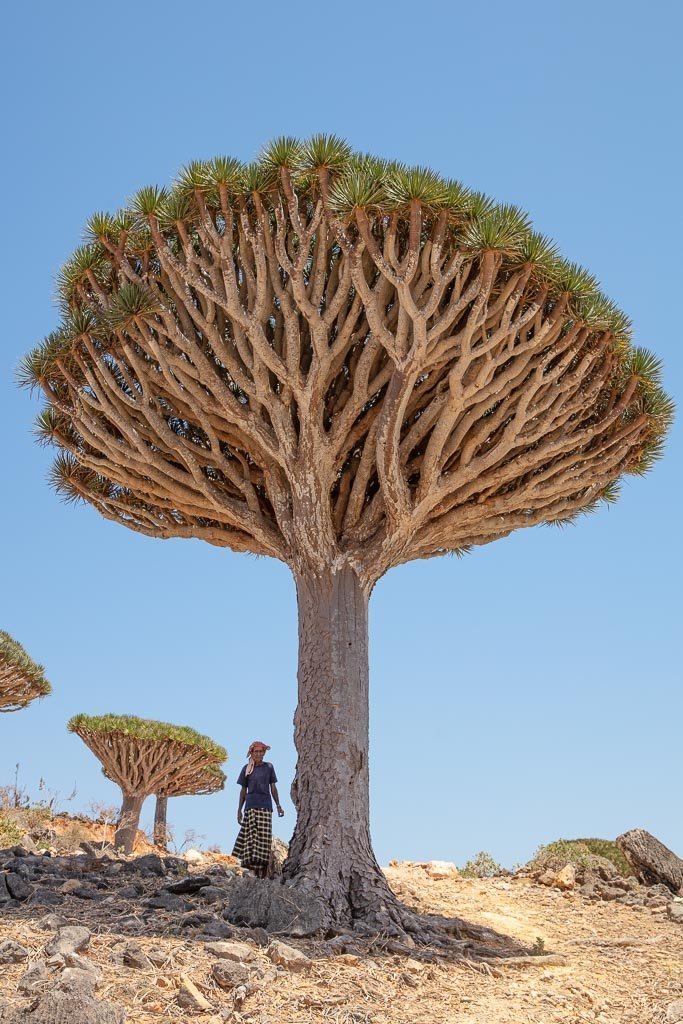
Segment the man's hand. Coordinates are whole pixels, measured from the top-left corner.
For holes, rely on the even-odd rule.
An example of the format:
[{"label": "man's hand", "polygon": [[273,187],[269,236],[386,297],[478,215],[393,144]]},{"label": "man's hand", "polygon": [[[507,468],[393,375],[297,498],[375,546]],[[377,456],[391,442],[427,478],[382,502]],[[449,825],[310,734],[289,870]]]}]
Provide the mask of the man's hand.
[{"label": "man's hand", "polygon": [[243,823],[243,812],[240,810],[238,810],[237,815],[237,820],[240,827]]},{"label": "man's hand", "polygon": [[284,811],[282,807],[281,807],[278,803],[277,808],[278,817],[283,817],[285,812]]}]

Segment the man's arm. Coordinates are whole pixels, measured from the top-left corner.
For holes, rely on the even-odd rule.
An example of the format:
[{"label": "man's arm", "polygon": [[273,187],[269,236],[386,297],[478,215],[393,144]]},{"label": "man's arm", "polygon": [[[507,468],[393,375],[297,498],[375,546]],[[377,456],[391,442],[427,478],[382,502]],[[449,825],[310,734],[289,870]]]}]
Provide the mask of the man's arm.
[{"label": "man's arm", "polygon": [[243,785],[240,791],[239,802],[237,816],[238,825],[242,825],[243,819],[243,807],[246,800],[247,794],[247,787]]},{"label": "man's arm", "polygon": [[277,808],[278,816],[280,817],[284,816],[284,811],[279,802],[279,797],[276,784],[271,782],[270,788],[272,796],[275,802]]}]

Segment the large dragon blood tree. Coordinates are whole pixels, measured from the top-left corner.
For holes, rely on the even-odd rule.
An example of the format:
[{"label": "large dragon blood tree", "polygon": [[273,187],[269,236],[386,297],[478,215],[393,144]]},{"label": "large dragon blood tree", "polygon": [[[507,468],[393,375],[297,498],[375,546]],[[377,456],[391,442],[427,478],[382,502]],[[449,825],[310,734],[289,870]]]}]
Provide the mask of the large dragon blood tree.
[{"label": "large dragon blood tree", "polygon": [[224,548],[272,556],[291,566],[299,608],[299,700],[294,723],[298,759],[293,795],[298,817],[284,874],[291,884],[323,899],[330,923],[414,927],[390,892],[373,855],[368,825],[368,600],[374,585],[393,565],[493,542],[519,528],[568,520],[615,497],[620,476],[644,473],[660,453],[672,413],[655,356],[631,346],[629,322],[586,271],[562,258],[551,241],[532,230],[526,215],[421,167],[410,167],[354,153],[336,137],[317,136],[306,142],[279,138],[251,165],[227,157],[189,164],[170,188],[143,187],[124,211],[91,217],[86,241],[60,272],[63,323],[23,362],[19,379],[43,389],[48,404],[39,417],[39,434],[59,447],[53,482],[66,498],[86,500],[107,518],[151,537],[194,537]]},{"label": "large dragon blood tree", "polygon": [[41,698],[51,693],[51,687],[44,674],[44,668],[32,660],[21,644],[5,631],[0,630],[0,713],[19,710],[26,707],[37,698]]},{"label": "large dragon blood tree", "polygon": [[227,751],[212,740],[188,727],[134,717],[114,715],[90,716],[79,713],[68,722],[68,730],[77,734],[101,762],[105,775],[120,787],[123,798],[113,844],[128,854],[132,853],[144,799],[153,794],[180,795],[198,791],[212,769],[227,759]]},{"label": "large dragon blood tree", "polygon": [[155,793],[154,844],[163,848],[167,848],[168,838],[167,813],[168,809],[168,799],[188,795],[207,795],[215,793],[223,789],[226,779],[224,772],[216,765],[208,763],[202,766],[198,766],[194,772],[187,773],[185,777],[171,778],[166,784],[162,784]]}]

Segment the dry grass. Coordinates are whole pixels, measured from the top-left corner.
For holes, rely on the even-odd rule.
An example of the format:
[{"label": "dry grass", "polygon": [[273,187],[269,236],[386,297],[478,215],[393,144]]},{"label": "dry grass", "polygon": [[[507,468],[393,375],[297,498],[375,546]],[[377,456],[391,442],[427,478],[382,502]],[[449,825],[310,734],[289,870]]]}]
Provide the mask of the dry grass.
[{"label": "dry grass", "polygon": [[[101,968],[103,979],[98,995],[127,1007],[130,1024],[159,1024],[195,1020],[202,1024],[243,1021],[257,1024],[510,1024],[658,1024],[665,1021],[666,1005],[683,995],[683,929],[653,911],[585,901],[582,897],[538,886],[527,878],[473,880],[463,879],[431,880],[419,866],[398,864],[386,870],[393,887],[404,900],[423,911],[451,913],[533,944],[540,937],[547,953],[561,954],[556,966],[543,961],[522,966],[494,963],[479,970],[446,963],[420,963],[418,949],[412,958],[392,956],[357,957],[349,955],[315,961],[307,974],[276,971],[263,950],[255,946],[253,966],[257,988],[236,1011],[232,994],[219,989],[211,977],[213,958],[202,943],[179,938],[122,936],[91,920],[95,934],[86,955]],[[49,935],[33,919],[26,918],[0,923],[0,938],[13,938],[31,949],[31,961],[40,959]],[[183,974],[192,980],[212,1005],[211,1011],[195,1015],[177,1005],[177,991]],[[117,952],[133,941],[157,963],[145,971],[118,964]],[[15,990],[26,964],[5,967],[0,978],[0,994],[11,1002],[22,1003]],[[79,904],[77,921],[86,923],[94,908]]]}]

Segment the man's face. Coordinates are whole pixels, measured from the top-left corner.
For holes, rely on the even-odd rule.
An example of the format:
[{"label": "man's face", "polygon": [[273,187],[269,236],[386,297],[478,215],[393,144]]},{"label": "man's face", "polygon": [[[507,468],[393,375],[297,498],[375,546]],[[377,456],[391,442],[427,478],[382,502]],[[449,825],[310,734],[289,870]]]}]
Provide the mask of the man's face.
[{"label": "man's face", "polygon": [[257,745],[252,750],[252,757],[255,764],[257,765],[262,763],[265,753],[265,747]]}]

